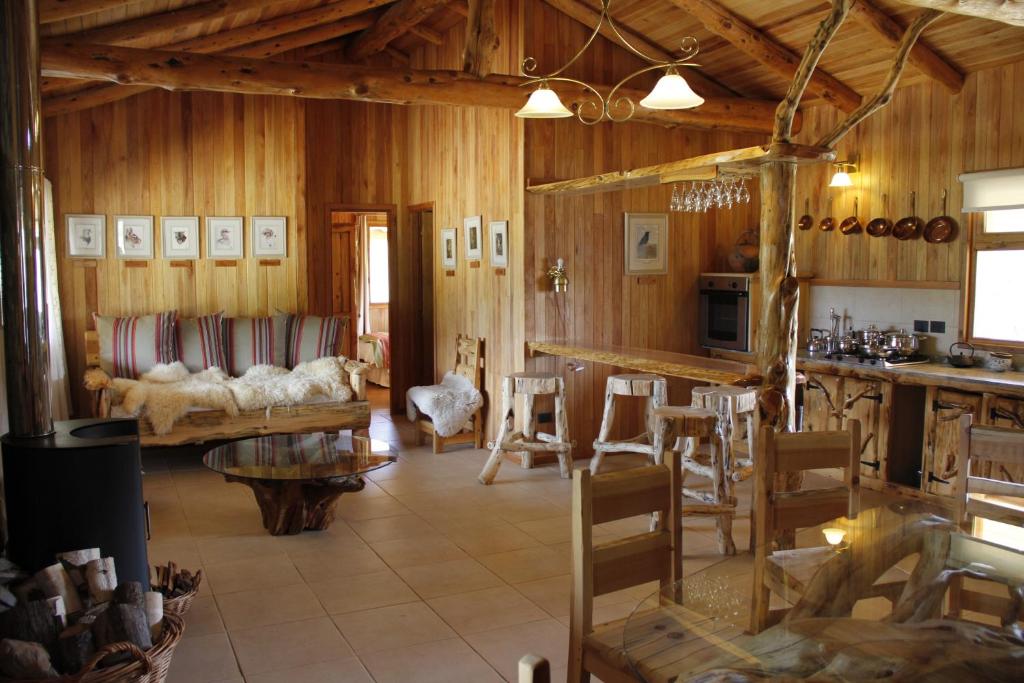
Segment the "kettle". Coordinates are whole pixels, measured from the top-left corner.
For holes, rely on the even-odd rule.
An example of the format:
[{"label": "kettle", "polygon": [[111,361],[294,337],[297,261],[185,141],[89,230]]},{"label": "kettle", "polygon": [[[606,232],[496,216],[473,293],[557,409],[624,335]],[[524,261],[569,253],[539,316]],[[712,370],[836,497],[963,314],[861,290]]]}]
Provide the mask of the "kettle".
[{"label": "kettle", "polygon": [[[948,357],[949,364],[955,367],[961,368],[974,367],[974,355],[975,349],[971,344],[964,342],[957,342],[950,346]],[[956,348],[965,348],[970,350],[970,355],[966,355],[962,353],[953,353]]]}]

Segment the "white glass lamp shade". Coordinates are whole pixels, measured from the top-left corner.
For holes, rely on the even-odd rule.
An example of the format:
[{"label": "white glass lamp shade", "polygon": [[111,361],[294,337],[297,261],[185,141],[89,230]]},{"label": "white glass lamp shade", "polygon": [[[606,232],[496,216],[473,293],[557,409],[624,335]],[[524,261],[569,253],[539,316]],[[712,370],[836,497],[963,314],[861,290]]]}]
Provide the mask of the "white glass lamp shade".
[{"label": "white glass lamp shade", "polygon": [[563,105],[555,92],[546,86],[542,85],[531,93],[527,102],[522,108],[515,113],[516,117],[525,118],[543,119],[554,118],[565,118],[575,116],[572,112]]},{"label": "white glass lamp shade", "polygon": [[833,175],[829,184],[829,187],[849,187],[853,184],[851,179],[849,173],[844,170],[838,170]]},{"label": "white glass lamp shade", "polygon": [[846,535],[846,531],[838,528],[826,528],[822,530],[827,542],[832,546],[836,546],[842,543]]},{"label": "white glass lamp shade", "polygon": [[668,110],[687,109],[697,107],[704,103],[705,99],[695,93],[683,77],[677,73],[670,72],[660,78],[650,94],[640,101],[641,106],[649,109]]}]

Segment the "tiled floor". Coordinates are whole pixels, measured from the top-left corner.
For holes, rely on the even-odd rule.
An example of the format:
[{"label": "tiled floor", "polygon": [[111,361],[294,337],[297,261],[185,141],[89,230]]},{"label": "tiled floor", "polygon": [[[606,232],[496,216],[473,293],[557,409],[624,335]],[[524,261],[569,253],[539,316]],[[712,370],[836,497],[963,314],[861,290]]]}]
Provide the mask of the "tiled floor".
[{"label": "tiled floor", "polygon": [[[380,391],[374,395],[372,436],[390,441],[400,451],[400,461],[371,475],[364,491],[340,498],[337,520],[328,531],[273,538],[264,531],[250,490],[203,469],[197,456],[175,452],[146,454],[145,492],[152,511],[153,539],[149,547],[151,564],[173,560],[183,567],[202,568],[208,578],[189,615],[187,630],[173,660],[169,683],[247,682],[252,683],[338,683],[359,681],[476,682],[514,680],[517,659],[528,652],[546,656],[553,664],[553,680],[564,680],[568,644],[570,544],[570,481],[560,479],[555,465],[526,470],[506,461],[492,487],[476,482],[487,452],[461,447],[439,456],[415,444],[410,423],[387,414]],[[712,521],[687,519],[684,539],[685,571],[696,571],[717,559]],[[642,588],[604,596],[595,602],[595,623],[625,617],[649,589]],[[600,534],[634,533],[644,527],[646,520],[629,520],[602,527]],[[736,522],[735,540],[744,549],[749,527],[745,510]],[[609,467],[625,465],[621,459],[609,457]]]}]

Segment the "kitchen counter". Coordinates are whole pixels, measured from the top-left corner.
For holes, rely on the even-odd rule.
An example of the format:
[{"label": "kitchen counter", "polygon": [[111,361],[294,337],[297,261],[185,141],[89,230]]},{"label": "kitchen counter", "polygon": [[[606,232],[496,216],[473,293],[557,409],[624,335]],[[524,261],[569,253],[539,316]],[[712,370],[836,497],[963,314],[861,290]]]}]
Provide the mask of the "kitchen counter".
[{"label": "kitchen counter", "polygon": [[664,351],[607,345],[597,345],[565,340],[527,341],[527,347],[531,355],[542,354],[595,362],[631,370],[693,380],[710,384],[753,386],[760,384],[761,379],[755,366],[746,363]]},{"label": "kitchen counter", "polygon": [[977,393],[992,393],[1009,397],[1024,398],[1024,372],[1016,371],[996,372],[982,368],[959,368],[937,362],[893,368],[878,367],[834,361],[823,358],[812,358],[802,351],[798,355],[797,363],[798,369],[808,372],[820,372],[842,376],[888,381],[893,383],[922,386],[937,386]]}]

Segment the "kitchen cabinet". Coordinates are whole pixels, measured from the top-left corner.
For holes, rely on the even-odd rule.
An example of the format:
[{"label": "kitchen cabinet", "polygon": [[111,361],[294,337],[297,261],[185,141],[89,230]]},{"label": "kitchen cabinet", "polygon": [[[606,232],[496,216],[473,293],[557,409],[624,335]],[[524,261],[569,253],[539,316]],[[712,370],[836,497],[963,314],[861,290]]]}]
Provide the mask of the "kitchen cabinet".
[{"label": "kitchen cabinet", "polygon": [[[998,426],[1024,430],[1024,400],[1008,398],[986,394],[983,401],[982,418],[984,423]],[[994,479],[1013,481],[1017,483],[1024,483],[1024,465],[1001,465],[994,471],[987,471],[976,473]]]},{"label": "kitchen cabinet", "polygon": [[922,474],[925,492],[945,496],[952,496],[957,472],[961,464],[961,455],[959,451],[959,419],[961,415],[971,413],[977,416],[982,415],[982,396],[938,387],[929,387],[926,397],[925,416],[925,437],[926,441]]},{"label": "kitchen cabinet", "polygon": [[861,445],[860,450],[861,476],[877,479],[886,477],[886,457],[888,445],[889,418],[892,402],[892,384],[875,380],[866,380],[851,378],[844,378],[841,389],[843,421],[842,428],[846,427],[846,420],[857,419],[861,425]]},{"label": "kitchen cabinet", "polygon": [[806,373],[807,380],[804,390],[804,406],[803,431],[828,431],[840,429],[840,418],[837,414],[837,409],[842,400],[843,378],[823,373]]}]

